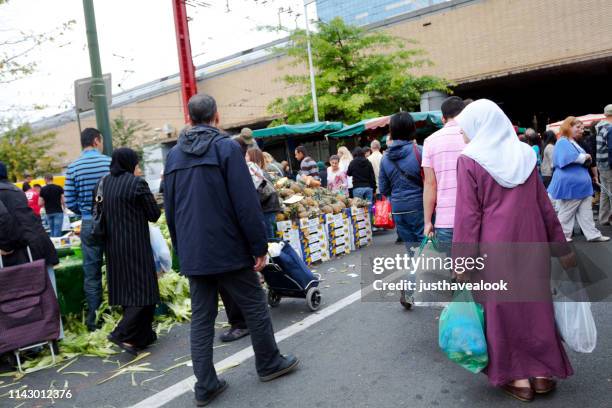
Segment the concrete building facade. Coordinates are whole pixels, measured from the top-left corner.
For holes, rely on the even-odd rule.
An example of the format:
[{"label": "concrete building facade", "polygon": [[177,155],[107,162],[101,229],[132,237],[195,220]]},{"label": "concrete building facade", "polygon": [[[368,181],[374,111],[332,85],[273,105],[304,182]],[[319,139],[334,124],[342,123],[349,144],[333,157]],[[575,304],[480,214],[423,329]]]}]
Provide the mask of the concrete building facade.
[{"label": "concrete building facade", "polygon": [[326,23],[336,17],[342,17],[346,23],[360,26],[379,22],[394,17],[426,8],[438,4],[447,2],[450,0],[371,0],[367,1],[359,0],[316,0],[318,18]]},{"label": "concrete building facade", "polygon": [[[608,0],[452,0],[425,7],[371,24],[367,28],[386,31],[398,37],[417,41],[417,47],[426,50],[433,65],[420,68],[415,72],[442,76],[454,82],[454,92],[463,97],[494,99],[507,112],[515,124],[542,127],[546,122],[559,120],[570,114],[598,113],[609,102],[612,70],[612,3]],[[198,90],[215,96],[218,102],[223,126],[231,130],[248,125],[255,128],[264,127],[273,119],[267,109],[268,104],[278,97],[309,90],[286,86],[279,78],[288,73],[306,72],[306,67],[292,67],[287,57],[269,54],[267,45],[197,68]],[[182,110],[178,77],[174,75],[114,96],[111,117],[122,114],[129,119],[142,119],[158,132],[153,142],[172,141],[182,127]],[[37,129],[51,129],[58,133],[57,150],[66,151],[68,161],[79,154],[78,130],[72,111],[35,123]],[[94,125],[93,114],[82,117],[82,127]],[[167,135],[161,129],[165,127],[176,130]],[[333,3],[352,3],[339,0]]]}]

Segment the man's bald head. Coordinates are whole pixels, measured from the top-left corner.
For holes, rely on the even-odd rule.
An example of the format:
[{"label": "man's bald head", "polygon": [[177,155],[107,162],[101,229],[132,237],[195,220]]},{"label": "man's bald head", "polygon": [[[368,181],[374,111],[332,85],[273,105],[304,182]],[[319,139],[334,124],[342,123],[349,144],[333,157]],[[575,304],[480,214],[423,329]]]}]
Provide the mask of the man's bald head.
[{"label": "man's bald head", "polygon": [[215,118],[217,111],[217,105],[215,100],[212,96],[205,94],[196,94],[189,99],[188,106],[190,117],[194,125],[201,124],[210,124]]}]

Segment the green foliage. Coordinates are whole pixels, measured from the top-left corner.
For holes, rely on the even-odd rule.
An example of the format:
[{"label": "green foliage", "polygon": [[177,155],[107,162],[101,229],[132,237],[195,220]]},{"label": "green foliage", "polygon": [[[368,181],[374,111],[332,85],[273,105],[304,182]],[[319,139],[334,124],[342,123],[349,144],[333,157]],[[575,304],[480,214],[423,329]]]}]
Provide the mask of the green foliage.
[{"label": "green foliage", "polygon": [[14,128],[10,128],[10,125],[5,125],[6,131],[0,135],[0,161],[4,162],[8,168],[10,180],[15,181],[23,179],[24,173],[28,172],[34,175],[42,175],[46,173],[58,173],[61,169],[60,159],[65,153],[51,153],[50,150],[55,145],[56,132],[35,133],[29,124],[23,124]]},{"label": "green foliage", "polygon": [[[410,70],[432,63],[425,58],[425,51],[413,47],[414,43],[379,31],[367,31],[361,28],[345,24],[342,19],[337,18],[328,23],[318,22],[318,32],[311,34],[313,61],[316,73],[316,85],[320,120],[339,121],[350,123],[367,118],[390,114],[400,110],[413,111],[419,106],[421,93],[433,90],[448,91],[449,84],[446,80],[432,76],[415,76]],[[274,100],[268,108],[271,113],[284,115],[284,119],[277,122],[294,124],[313,121],[313,112],[308,75],[286,75],[281,79],[290,87],[299,87],[305,93]],[[294,30],[290,36],[290,47],[278,50],[287,53],[293,60],[292,65],[308,66],[306,30]]]},{"label": "green foliage", "polygon": [[152,136],[153,134],[149,125],[141,120],[134,120],[125,118],[122,114],[112,120],[111,124],[111,128],[113,144],[113,148],[128,147],[134,149],[138,154],[141,161],[143,157],[143,143],[145,139]]}]

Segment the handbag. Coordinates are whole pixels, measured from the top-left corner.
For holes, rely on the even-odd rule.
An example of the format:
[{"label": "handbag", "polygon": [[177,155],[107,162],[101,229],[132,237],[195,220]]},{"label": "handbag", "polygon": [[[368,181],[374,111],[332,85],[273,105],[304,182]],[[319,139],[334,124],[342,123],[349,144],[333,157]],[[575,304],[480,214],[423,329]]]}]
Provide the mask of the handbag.
[{"label": "handbag", "polygon": [[104,176],[100,181],[97,189],[92,210],[92,229],[91,233],[93,238],[98,241],[104,241],[106,237],[106,229],[103,205],[104,198],[103,191],[103,187],[104,181],[107,176]]}]

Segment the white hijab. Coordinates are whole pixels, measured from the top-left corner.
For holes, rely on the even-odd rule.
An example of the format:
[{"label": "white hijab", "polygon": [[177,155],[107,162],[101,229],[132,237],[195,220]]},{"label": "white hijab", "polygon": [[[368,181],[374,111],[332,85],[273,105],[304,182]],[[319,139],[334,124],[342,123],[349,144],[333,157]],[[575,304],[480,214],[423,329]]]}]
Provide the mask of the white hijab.
[{"label": "white hijab", "polygon": [[519,140],[511,122],[498,105],[488,99],[480,99],[470,104],[455,118],[470,141],[462,153],[476,161],[494,178],[497,183],[506,188],[513,188],[524,183],[528,179],[537,163],[537,159],[534,150],[528,145]]}]

